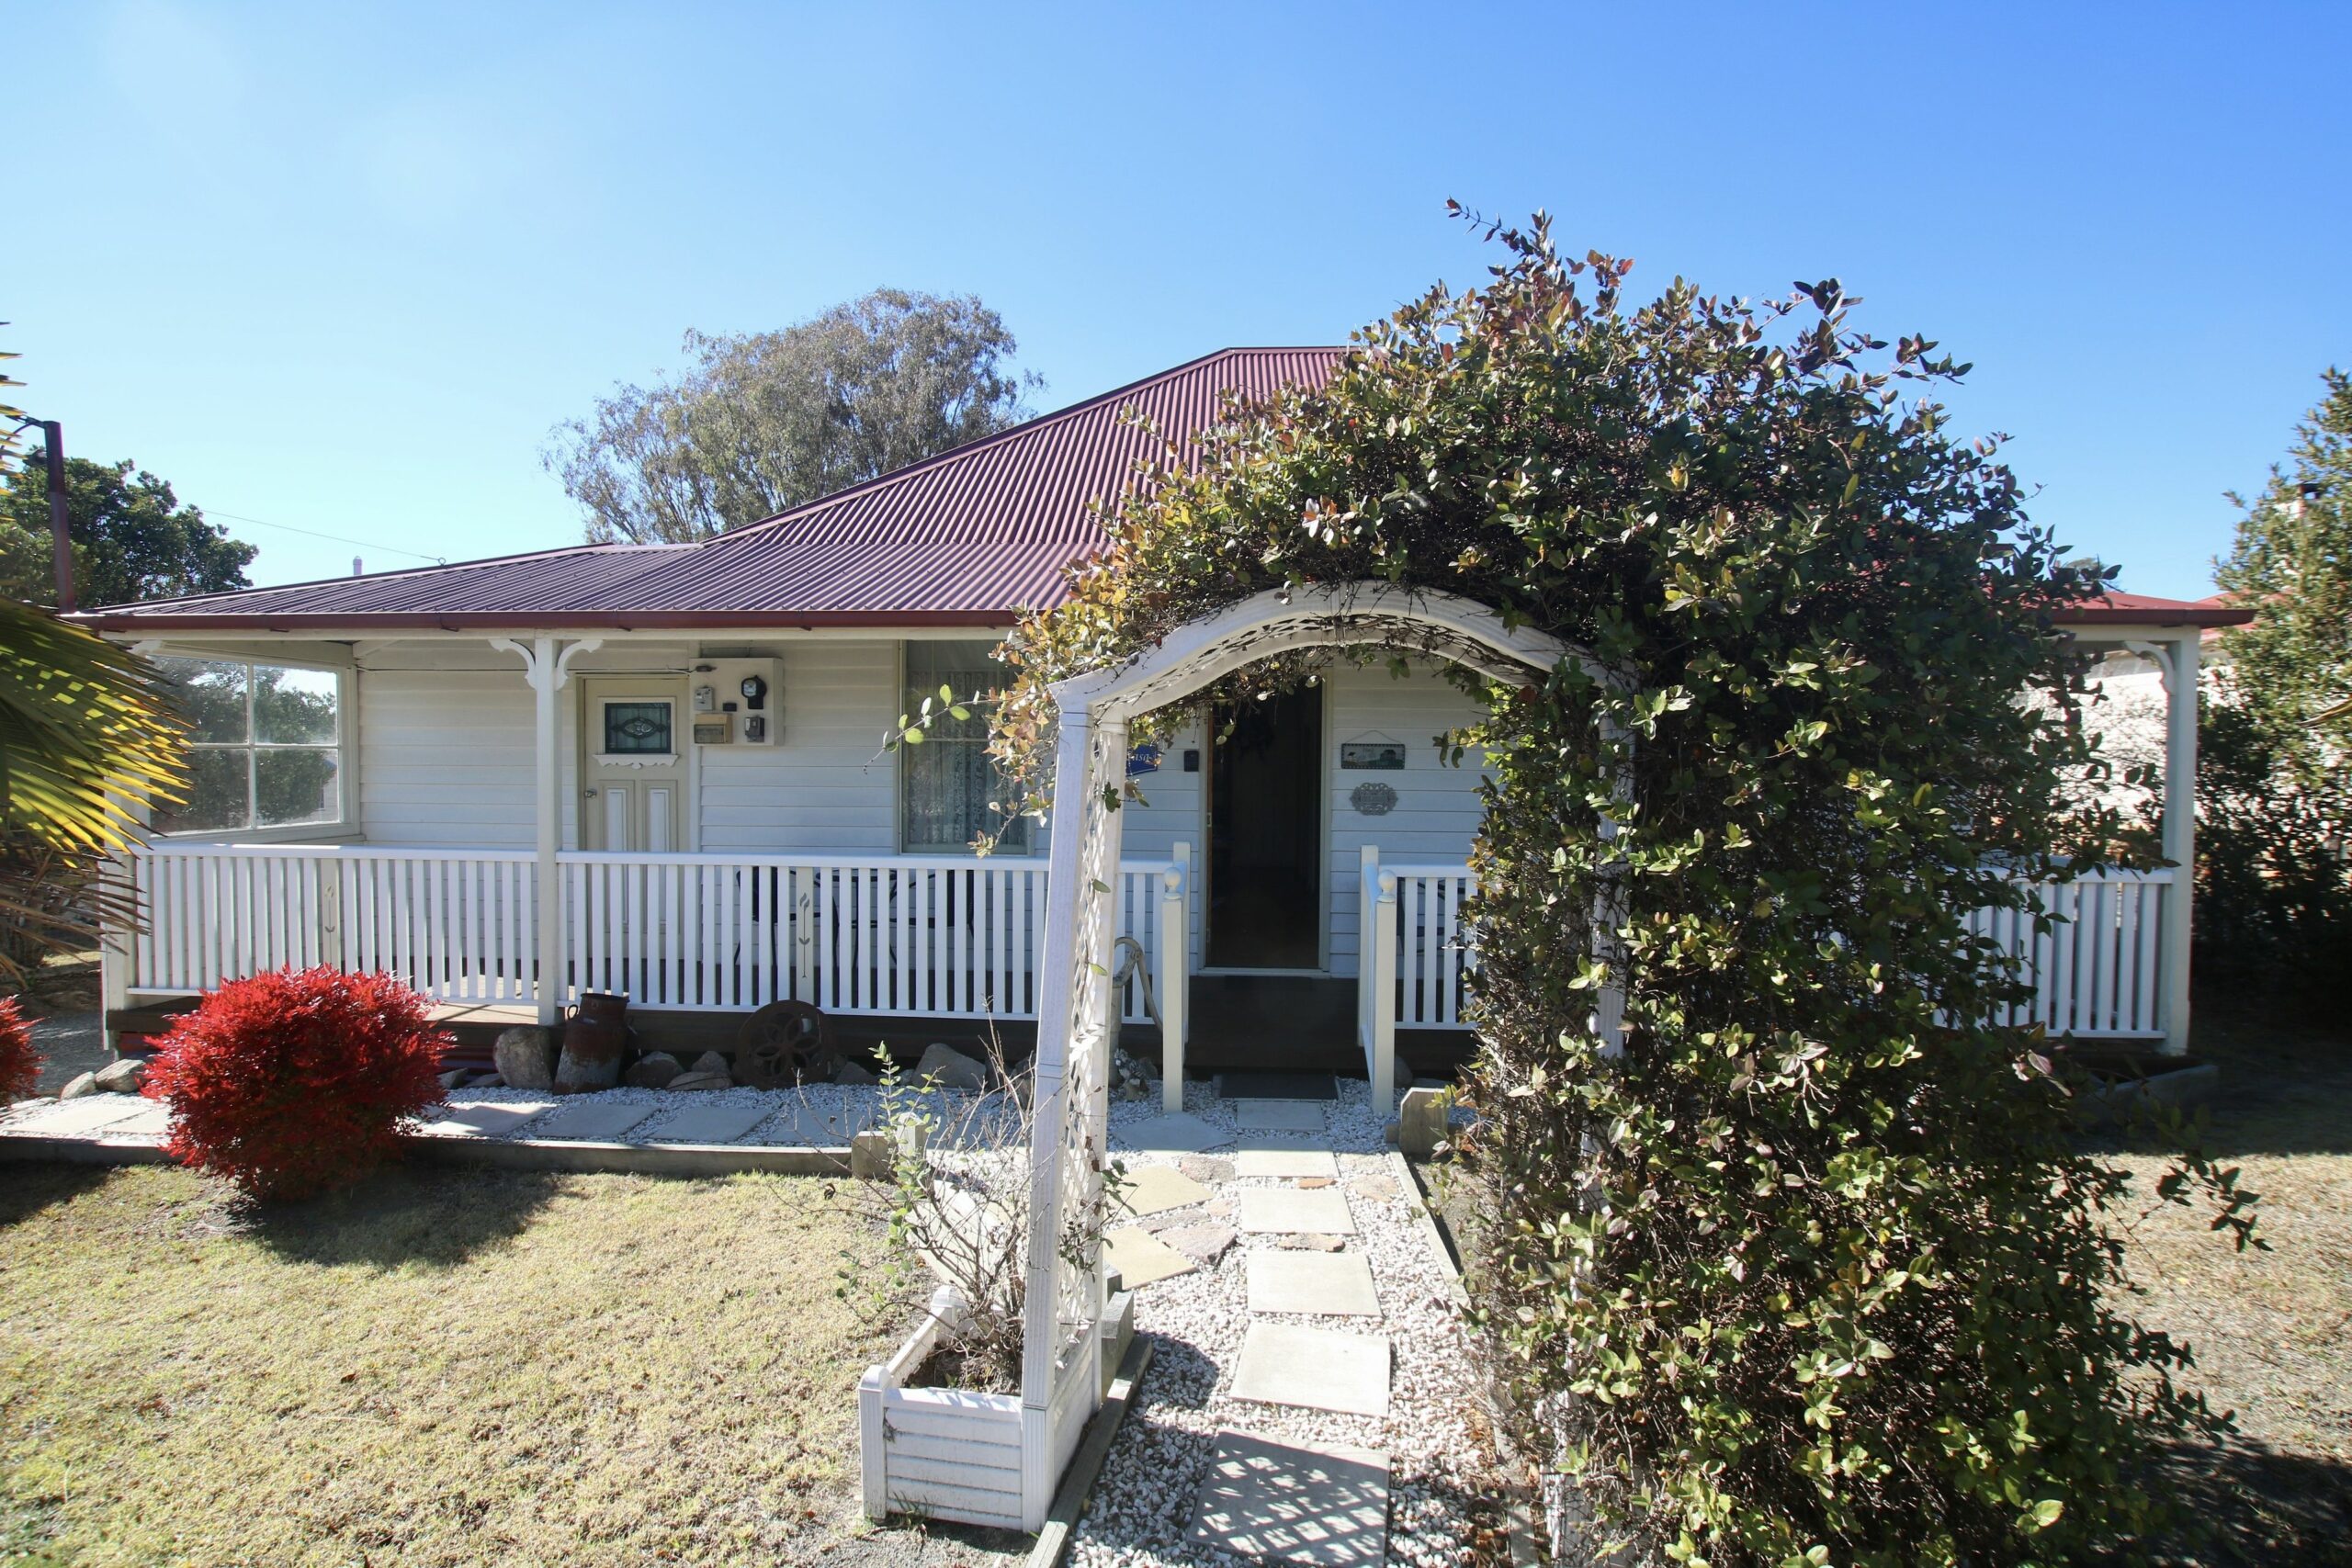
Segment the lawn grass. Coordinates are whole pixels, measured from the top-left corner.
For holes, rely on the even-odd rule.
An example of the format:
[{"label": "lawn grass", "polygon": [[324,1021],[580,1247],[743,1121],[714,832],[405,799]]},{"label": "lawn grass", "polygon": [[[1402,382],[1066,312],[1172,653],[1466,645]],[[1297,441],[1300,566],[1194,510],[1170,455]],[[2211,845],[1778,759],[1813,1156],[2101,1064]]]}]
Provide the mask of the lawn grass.
[{"label": "lawn grass", "polygon": [[36,1547],[73,1564],[537,1564],[968,1561],[989,1554],[900,1529],[872,1537],[857,1517],[854,1382],[907,1324],[865,1321],[834,1294],[842,1263],[870,1264],[881,1244],[821,1179],[763,1175],[705,1180],[474,1171],[390,1171],[350,1193],[270,1213],[250,1210],[216,1183],[174,1168],[0,1168],[0,1562]]},{"label": "lawn grass", "polygon": [[[2198,1363],[2181,1381],[2237,1418],[2238,1438],[2175,1453],[2165,1481],[2186,1494],[2211,1536],[2178,1543],[2180,1561],[2224,1564],[2352,1563],[2352,1032],[2286,1023],[2250,998],[2200,998],[2194,1049],[2222,1066],[2222,1089],[2209,1110],[2205,1147],[2242,1170],[2242,1184],[2262,1196],[2256,1213],[2270,1250],[2240,1253],[2206,1227],[2211,1212],[2162,1206],[2130,1228],[2126,1264],[2142,1293],[2125,1304],[2135,1318],[2190,1343]],[[2144,1143],[2119,1154],[2143,1193],[2165,1168],[2162,1150]]]}]

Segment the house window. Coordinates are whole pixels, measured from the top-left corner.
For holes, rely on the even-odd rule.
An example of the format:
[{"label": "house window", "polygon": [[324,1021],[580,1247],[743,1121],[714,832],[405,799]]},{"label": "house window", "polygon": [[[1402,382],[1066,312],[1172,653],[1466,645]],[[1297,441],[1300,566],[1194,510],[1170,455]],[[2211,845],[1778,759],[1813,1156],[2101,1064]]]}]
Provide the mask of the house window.
[{"label": "house window", "polygon": [[334,672],[243,661],[164,658],[153,660],[190,731],[189,776],[184,805],[157,807],[153,826],[160,833],[189,833],[335,823],[343,819],[339,679]]},{"label": "house window", "polygon": [[[924,730],[922,741],[900,745],[900,844],[908,852],[963,852],[982,832],[997,832],[1003,850],[1027,850],[1031,822],[1023,817],[1007,820],[1005,809],[1012,798],[1012,789],[987,753],[988,714],[976,708],[966,720],[942,716]],[[950,687],[958,699],[1001,689],[1009,680],[1004,667],[993,658],[995,644],[984,641],[925,641],[906,644],[901,710],[912,716],[926,696],[936,699],[942,686]]]}]

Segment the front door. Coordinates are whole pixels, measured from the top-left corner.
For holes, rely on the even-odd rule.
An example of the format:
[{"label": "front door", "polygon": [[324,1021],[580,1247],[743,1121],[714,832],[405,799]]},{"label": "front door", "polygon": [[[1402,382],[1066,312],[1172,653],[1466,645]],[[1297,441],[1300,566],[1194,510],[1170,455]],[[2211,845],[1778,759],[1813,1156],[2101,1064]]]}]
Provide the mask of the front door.
[{"label": "front door", "polygon": [[683,682],[671,677],[593,677],[582,680],[581,843],[589,850],[662,853],[684,847],[685,748],[690,739]]},{"label": "front door", "polygon": [[1207,965],[1214,968],[1315,970],[1323,963],[1322,688],[1318,685],[1217,711],[1210,734]]}]

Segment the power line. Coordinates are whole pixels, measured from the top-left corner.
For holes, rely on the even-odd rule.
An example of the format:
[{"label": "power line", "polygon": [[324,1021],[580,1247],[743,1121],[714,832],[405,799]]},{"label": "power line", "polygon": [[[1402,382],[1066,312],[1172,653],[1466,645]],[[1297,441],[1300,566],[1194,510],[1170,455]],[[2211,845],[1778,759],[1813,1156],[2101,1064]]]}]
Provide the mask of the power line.
[{"label": "power line", "polygon": [[276,523],[209,508],[203,508],[207,519],[217,517],[340,543],[357,546],[367,549],[388,552],[440,565],[447,565],[446,558],[419,553],[365,540]]}]

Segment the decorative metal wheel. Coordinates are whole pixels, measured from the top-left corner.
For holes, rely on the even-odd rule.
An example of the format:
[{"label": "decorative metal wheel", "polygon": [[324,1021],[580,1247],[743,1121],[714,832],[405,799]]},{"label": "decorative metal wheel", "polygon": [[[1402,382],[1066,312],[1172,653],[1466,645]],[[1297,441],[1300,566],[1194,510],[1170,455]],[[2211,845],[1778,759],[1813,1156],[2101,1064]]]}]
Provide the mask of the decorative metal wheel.
[{"label": "decorative metal wheel", "polygon": [[767,1089],[808,1082],[829,1081],[842,1065],[842,1054],[834,1037],[831,1020],[822,1010],[805,1001],[788,999],[771,1002],[750,1016],[738,1035],[737,1073],[754,1088]]}]

